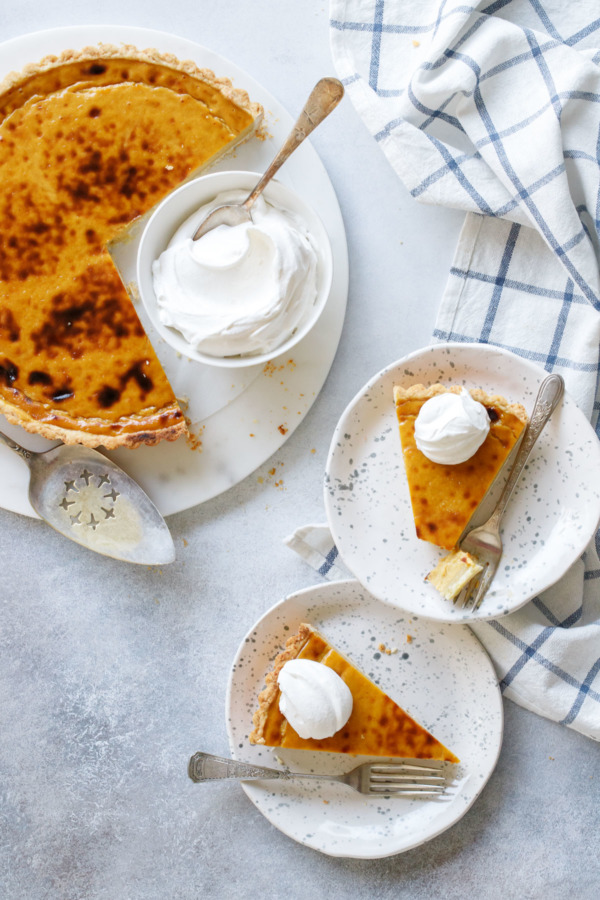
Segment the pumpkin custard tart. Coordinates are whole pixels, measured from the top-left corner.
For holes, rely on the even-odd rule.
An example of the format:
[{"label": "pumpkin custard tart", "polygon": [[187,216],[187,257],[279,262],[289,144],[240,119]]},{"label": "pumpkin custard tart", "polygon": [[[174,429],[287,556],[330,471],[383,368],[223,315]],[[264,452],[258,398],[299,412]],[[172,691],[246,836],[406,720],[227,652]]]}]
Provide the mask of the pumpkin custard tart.
[{"label": "pumpkin custard tart", "polygon": [[126,46],[102,45],[47,58],[0,84],[0,215],[3,229],[0,245],[0,411],[10,421],[48,438],[110,449],[174,439],[186,431],[185,419],[109,254],[108,244],[191,174],[200,171],[256,131],[263,110],[229,82],[172,56]]},{"label": "pumpkin custard tart", "polygon": [[440,464],[429,459],[418,449],[415,439],[415,421],[423,405],[431,398],[445,392],[460,393],[462,389],[458,386],[446,387],[437,383],[430,386],[418,384],[406,388],[396,385],[393,390],[403,455],[417,537],[450,551],[455,548],[465,528],[493,484],[520,438],[528,420],[527,413],[522,405],[508,402],[504,397],[488,394],[477,387],[469,391],[472,399],[484,405],[490,420],[489,432],[478,450],[466,461],[455,464]]},{"label": "pumpkin custard tart", "polygon": [[[253,717],[254,730],[249,736],[250,743],[276,747],[369,756],[437,760],[458,763],[458,758],[406,712],[329,643],[327,639],[307,623],[300,625],[298,633],[287,640],[284,650],[276,657],[272,671],[266,677],[266,688],[258,695],[259,706]],[[285,664],[292,660],[309,660],[330,667],[346,684],[352,695],[352,710],[346,723],[332,736],[321,739],[301,738],[278,708],[281,695],[278,678]]]}]

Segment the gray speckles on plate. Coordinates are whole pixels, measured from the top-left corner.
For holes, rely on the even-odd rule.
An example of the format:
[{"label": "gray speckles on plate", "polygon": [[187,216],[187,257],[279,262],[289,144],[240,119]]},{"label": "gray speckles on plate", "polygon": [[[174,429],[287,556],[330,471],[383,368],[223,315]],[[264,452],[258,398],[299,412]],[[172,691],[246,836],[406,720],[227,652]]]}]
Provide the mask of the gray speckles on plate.
[{"label": "gray speckles on plate", "polygon": [[[545,428],[521,478],[504,517],[503,534],[506,564],[496,574],[493,590],[478,611],[456,609],[423,579],[439,560],[444,551],[416,537],[393,401],[393,383],[453,383],[481,387],[492,393],[500,393],[530,410],[545,372],[528,361],[492,346],[475,344],[440,344],[425,348],[378,373],[347,407],[334,433],[326,468],[324,499],[329,525],[343,562],[370,592],[388,604],[440,621],[461,622],[494,618],[516,609],[543,590],[553,585],[579,557],[596,530],[600,512],[600,445],[586,419],[568,395]],[[485,520],[502,486],[498,484],[475,515],[474,525]]]},{"label": "gray speckles on plate", "polygon": [[502,739],[502,701],[491,663],[470,629],[433,622],[415,615],[398,614],[398,610],[375,599],[355,581],[324,583],[291,595],[267,612],[242,643],[232,668],[227,697],[227,725],[231,751],[236,758],[277,767],[282,763],[297,771],[337,773],[348,770],[366,759],[319,752],[274,750],[249,745],[247,738],[258,696],[274,658],[301,622],[307,621],[323,632],[334,645],[461,758],[452,795],[443,802],[365,797],[342,785],[324,781],[316,785],[300,782],[277,785],[267,782],[247,782],[242,786],[250,798],[271,823],[294,839],[329,855],[374,858],[398,853],[425,842],[455,823],[475,800],[494,768]]}]

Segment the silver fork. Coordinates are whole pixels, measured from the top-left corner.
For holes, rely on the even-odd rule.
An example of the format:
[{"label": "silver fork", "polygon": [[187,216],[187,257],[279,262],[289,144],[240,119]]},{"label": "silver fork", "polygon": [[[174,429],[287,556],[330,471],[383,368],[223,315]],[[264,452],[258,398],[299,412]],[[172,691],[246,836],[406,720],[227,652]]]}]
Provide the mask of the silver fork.
[{"label": "silver fork", "polygon": [[362,794],[373,795],[385,795],[421,797],[425,798],[438,797],[444,793],[449,783],[442,768],[406,762],[390,763],[365,763],[345,774],[336,776],[327,774],[310,774],[293,772],[287,769],[279,770],[237,761],[197,751],[189,760],[188,775],[196,783],[220,780],[251,780],[268,779],[288,781],[299,779],[326,780],[345,784]]},{"label": "silver fork", "polygon": [[462,600],[462,608],[469,606],[476,611],[480,606],[495,574],[502,554],[502,541],[500,537],[500,523],[511,495],[534,445],[564,393],[564,380],[559,374],[551,374],[545,378],[539,389],[530,419],[523,436],[521,444],[505,485],[493,513],[484,524],[471,530],[460,542],[460,550],[472,554],[483,567],[482,573],[471,581],[457,598]]}]

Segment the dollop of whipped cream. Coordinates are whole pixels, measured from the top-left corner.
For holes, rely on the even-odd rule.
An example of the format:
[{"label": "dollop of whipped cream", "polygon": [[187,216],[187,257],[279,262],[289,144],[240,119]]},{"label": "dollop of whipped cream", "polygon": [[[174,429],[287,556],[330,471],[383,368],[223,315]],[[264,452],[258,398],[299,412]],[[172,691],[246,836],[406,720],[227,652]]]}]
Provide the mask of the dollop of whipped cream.
[{"label": "dollop of whipped cream", "polygon": [[473,399],[468,391],[462,388],[459,394],[447,392],[433,396],[423,404],[415,422],[415,440],[417,447],[427,458],[436,463],[447,465],[454,465],[464,462],[474,455],[485,439],[489,431],[490,419],[484,405]]},{"label": "dollop of whipped cream", "polygon": [[177,230],[166,249],[152,265],[154,287],[161,322],[179,331],[192,348],[214,356],[256,355],[274,350],[288,339],[309,313],[317,298],[317,252],[312,238],[303,222],[290,212],[273,206],[260,196],[252,207],[252,221],[234,226],[220,226],[194,242],[191,236],[209,211],[217,206],[245,199],[245,192],[228,190],[198,210]]},{"label": "dollop of whipped cream", "polygon": [[314,661],[302,659],[293,659],[285,663],[278,676],[278,683],[281,694],[278,708],[301,738],[323,739],[332,736],[346,724],[352,712],[353,700],[351,691],[339,675],[327,665]]}]

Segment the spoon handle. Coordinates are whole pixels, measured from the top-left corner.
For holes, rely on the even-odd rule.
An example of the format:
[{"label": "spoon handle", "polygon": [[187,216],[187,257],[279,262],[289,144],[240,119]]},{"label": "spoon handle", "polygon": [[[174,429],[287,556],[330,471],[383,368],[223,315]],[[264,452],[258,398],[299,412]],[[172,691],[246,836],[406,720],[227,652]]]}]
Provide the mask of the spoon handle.
[{"label": "spoon handle", "polygon": [[255,187],[241,206],[249,209],[268,183],[291,154],[318,125],[329,115],[342,99],[344,92],[344,88],[340,81],[330,76],[322,79],[316,84],[306,102],[290,134]]},{"label": "spoon handle", "polygon": [[1,432],[0,433],[0,442],[4,443],[8,447],[19,455],[29,464],[32,457],[33,453],[20,445],[16,442]]}]

